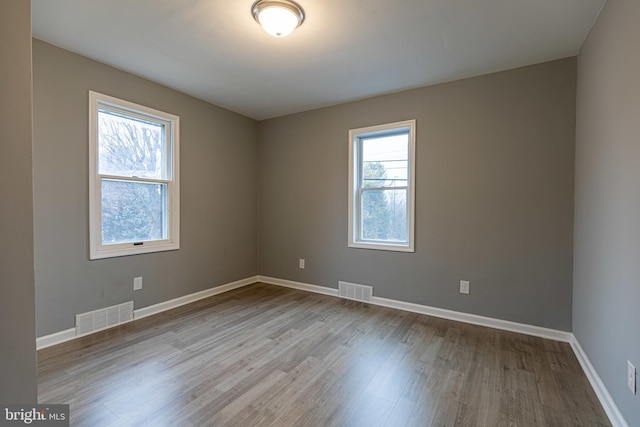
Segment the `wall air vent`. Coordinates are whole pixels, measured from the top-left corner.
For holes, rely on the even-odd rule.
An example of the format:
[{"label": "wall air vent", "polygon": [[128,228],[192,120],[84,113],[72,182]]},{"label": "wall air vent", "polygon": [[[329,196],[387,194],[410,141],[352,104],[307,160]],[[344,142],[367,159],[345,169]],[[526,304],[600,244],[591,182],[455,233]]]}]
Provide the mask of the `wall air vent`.
[{"label": "wall air vent", "polygon": [[76,315],[76,336],[79,336],[105,329],[133,320],[133,300],[125,303],[89,312]]},{"label": "wall air vent", "polygon": [[352,300],[364,302],[371,302],[373,294],[373,287],[371,286],[351,283],[347,282],[339,281],[339,297]]}]

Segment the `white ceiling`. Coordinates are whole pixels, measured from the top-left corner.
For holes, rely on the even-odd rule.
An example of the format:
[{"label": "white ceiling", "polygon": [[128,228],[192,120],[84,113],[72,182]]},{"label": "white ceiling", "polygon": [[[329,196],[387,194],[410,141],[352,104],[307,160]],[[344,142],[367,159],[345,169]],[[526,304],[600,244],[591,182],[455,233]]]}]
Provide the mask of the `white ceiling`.
[{"label": "white ceiling", "polygon": [[382,94],[484,74],[576,55],[606,0],[298,0],[307,13],[305,23],[287,38],[269,37],[254,20],[250,12],[252,0],[32,0],[33,32],[34,37],[160,83],[199,98],[259,120]]}]

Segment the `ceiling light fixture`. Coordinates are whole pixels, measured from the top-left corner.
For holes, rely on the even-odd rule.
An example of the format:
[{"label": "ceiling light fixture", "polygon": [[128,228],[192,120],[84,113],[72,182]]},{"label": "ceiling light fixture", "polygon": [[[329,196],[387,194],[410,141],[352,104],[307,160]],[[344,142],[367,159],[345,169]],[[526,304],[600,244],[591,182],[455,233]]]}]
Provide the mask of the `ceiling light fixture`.
[{"label": "ceiling light fixture", "polygon": [[257,0],[251,8],[253,17],[263,28],[267,33],[275,37],[285,37],[303,23],[305,16],[302,7],[293,1],[289,0]]}]

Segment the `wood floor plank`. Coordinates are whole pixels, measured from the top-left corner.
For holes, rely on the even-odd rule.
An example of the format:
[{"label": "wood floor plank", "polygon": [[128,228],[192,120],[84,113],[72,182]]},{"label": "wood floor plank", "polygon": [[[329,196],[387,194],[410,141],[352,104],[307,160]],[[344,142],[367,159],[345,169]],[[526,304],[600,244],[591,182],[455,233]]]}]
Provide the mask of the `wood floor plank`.
[{"label": "wood floor plank", "polygon": [[257,283],[76,340],[38,351],[39,399],[41,403],[70,403],[71,425],[96,427],[147,426],[275,426],[488,426],[610,426],[608,419],[568,344],[320,295]]}]

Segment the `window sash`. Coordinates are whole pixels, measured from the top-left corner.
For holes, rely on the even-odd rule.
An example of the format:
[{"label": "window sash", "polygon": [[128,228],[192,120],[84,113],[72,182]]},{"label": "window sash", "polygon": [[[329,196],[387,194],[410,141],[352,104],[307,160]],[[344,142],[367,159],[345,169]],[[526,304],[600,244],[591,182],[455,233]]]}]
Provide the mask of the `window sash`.
[{"label": "window sash", "polygon": [[[173,122],[169,120],[149,114],[142,114],[137,111],[130,109],[123,108],[108,102],[98,101],[98,109],[97,114],[103,113],[108,114],[126,119],[131,119],[152,125],[157,125],[163,128],[163,132],[161,168],[161,173],[162,179],[172,180],[173,170],[173,139],[172,130]],[[98,154],[97,163],[98,161],[97,170],[99,174],[101,172],[100,157]],[[120,175],[112,174],[115,176],[138,177],[134,175]],[[97,136],[97,147],[100,148],[99,134]],[[99,133],[99,129],[95,131]]]},{"label": "window sash", "polygon": [[[101,235],[101,246],[111,248],[120,247],[126,247],[132,244],[143,245],[148,243],[161,244],[166,244],[170,242],[170,219],[172,214],[170,201],[172,188],[172,181],[121,178],[107,177],[101,176],[100,181],[101,211],[100,231]],[[105,181],[113,183],[129,183],[151,185],[159,186],[164,189],[158,198],[160,205],[160,218],[161,238],[149,238],[125,239],[112,242],[105,241],[105,220],[104,213],[105,207],[103,203],[103,194],[102,189],[104,186]]]},{"label": "window sash", "polygon": [[[358,227],[357,229],[358,241],[365,242],[383,243],[404,244],[408,244],[409,242],[408,230],[407,231],[407,239],[379,239],[365,238],[364,219],[362,214],[363,206],[363,195],[367,192],[375,192],[379,191],[386,192],[404,191],[408,196],[409,192],[409,186],[405,186],[401,187],[381,187],[375,188],[367,187],[358,189],[357,210],[357,223]],[[409,207],[407,203],[404,210],[405,221],[408,229],[409,220]]]}]

